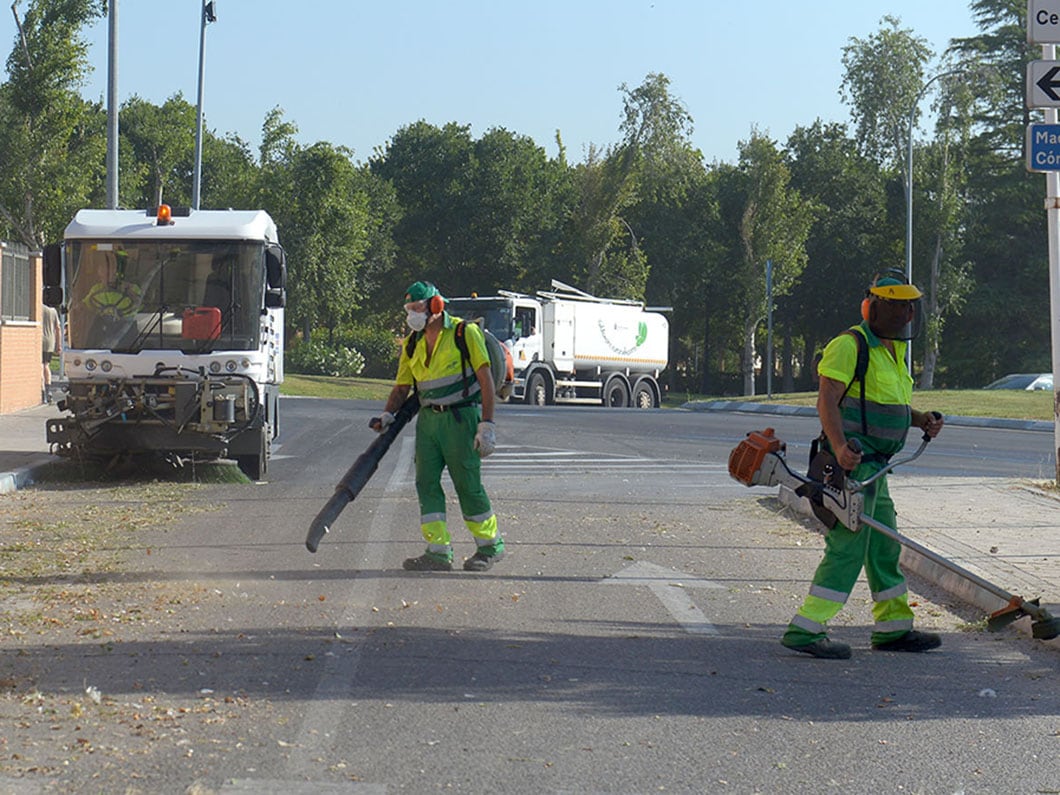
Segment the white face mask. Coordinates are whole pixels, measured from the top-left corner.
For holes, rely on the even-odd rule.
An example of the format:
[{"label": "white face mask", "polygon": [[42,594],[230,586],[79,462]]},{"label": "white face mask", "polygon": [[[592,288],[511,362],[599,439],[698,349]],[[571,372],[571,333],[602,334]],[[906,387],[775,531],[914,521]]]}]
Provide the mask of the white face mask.
[{"label": "white face mask", "polygon": [[425,327],[427,323],[427,315],[423,312],[416,312],[409,310],[407,314],[406,322],[410,329],[415,332],[422,331]]}]

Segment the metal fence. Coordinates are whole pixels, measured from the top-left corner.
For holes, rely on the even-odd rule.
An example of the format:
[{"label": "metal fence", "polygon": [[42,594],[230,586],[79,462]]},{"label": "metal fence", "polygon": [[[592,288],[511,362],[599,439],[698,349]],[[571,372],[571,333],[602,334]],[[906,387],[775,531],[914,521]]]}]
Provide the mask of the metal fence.
[{"label": "metal fence", "polygon": [[31,321],[33,307],[32,284],[32,273],[28,247],[21,244],[4,242],[0,241],[0,320],[9,321]]}]

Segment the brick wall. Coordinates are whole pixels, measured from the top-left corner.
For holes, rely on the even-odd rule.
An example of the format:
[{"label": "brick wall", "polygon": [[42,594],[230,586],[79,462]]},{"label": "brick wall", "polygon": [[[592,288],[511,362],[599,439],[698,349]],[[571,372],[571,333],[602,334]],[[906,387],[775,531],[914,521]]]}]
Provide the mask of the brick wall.
[{"label": "brick wall", "polygon": [[[0,413],[7,413],[39,405],[41,401],[42,373],[41,355],[42,345],[41,322],[41,308],[39,300],[35,304],[35,317],[30,321],[0,322]],[[30,254],[33,274],[33,295],[42,296],[42,261],[39,253]]]}]

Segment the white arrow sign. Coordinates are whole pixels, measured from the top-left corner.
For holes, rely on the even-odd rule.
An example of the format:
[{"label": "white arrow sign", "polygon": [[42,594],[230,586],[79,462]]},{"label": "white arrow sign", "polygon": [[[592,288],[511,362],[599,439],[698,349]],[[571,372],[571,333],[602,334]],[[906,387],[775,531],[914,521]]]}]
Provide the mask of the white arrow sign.
[{"label": "white arrow sign", "polygon": [[1036,60],[1028,63],[1027,68],[1026,91],[1026,102],[1028,108],[1045,108],[1060,107],[1060,61],[1048,60]]},{"label": "white arrow sign", "polygon": [[716,636],[720,634],[688,596],[685,590],[694,588],[725,589],[722,585],[704,579],[682,574],[647,562],[638,562],[604,580],[606,584],[647,586],[686,632],[693,634]]}]

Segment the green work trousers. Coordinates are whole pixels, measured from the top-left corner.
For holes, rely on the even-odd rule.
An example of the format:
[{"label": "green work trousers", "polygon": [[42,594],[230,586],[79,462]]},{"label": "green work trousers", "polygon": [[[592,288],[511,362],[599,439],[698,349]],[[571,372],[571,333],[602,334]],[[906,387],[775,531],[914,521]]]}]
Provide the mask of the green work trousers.
[{"label": "green work trousers", "polygon": [[416,485],[421,514],[421,530],[431,552],[452,557],[451,539],[446,522],[446,497],[441,484],[442,470],[448,469],[458,497],[464,521],[479,546],[490,546],[499,541],[497,521],[481,480],[481,458],[473,446],[481,409],[476,404],[438,412],[427,406],[421,408],[418,415],[415,447]]},{"label": "green work trousers", "polygon": [[[826,535],[824,556],[817,569],[808,595],[784,634],[782,642],[789,647],[798,647],[826,637],[826,625],[844,606],[863,568],[872,594],[875,623],[870,642],[875,645],[899,638],[913,628],[913,613],[909,606],[907,585],[899,564],[901,544],[888,536],[865,525],[855,533],[838,521]],[[864,512],[881,524],[896,529],[895,510],[885,475],[866,489]],[[859,480],[867,480],[883,466],[879,462],[862,463],[851,475]]]}]

